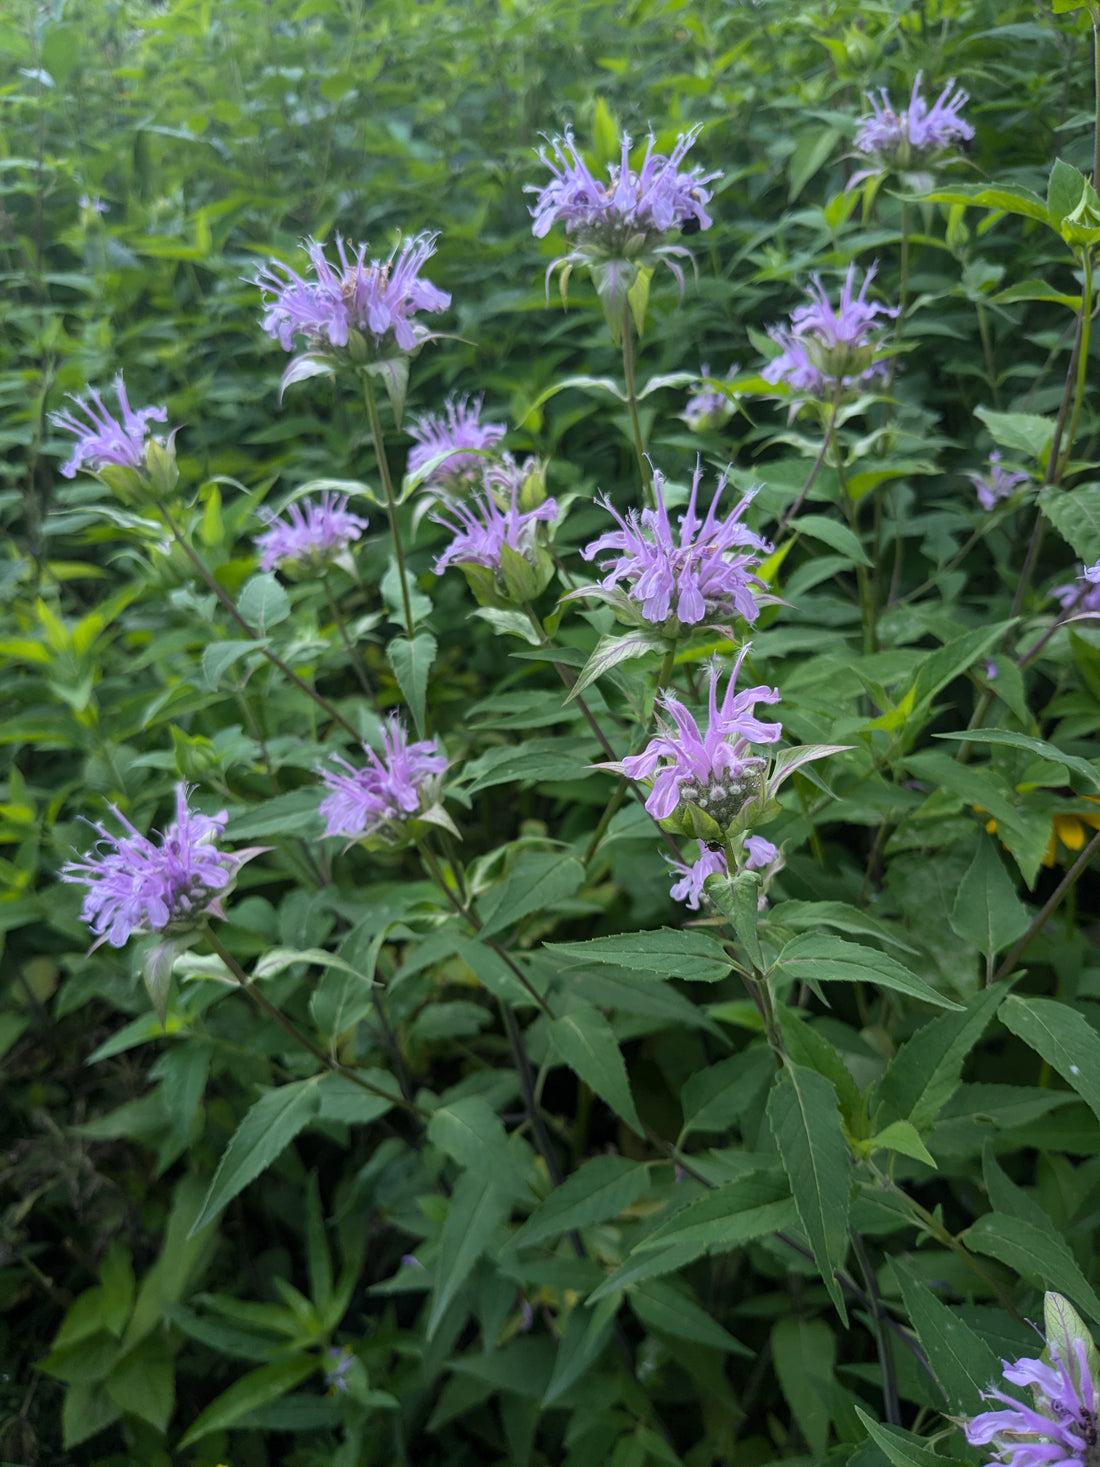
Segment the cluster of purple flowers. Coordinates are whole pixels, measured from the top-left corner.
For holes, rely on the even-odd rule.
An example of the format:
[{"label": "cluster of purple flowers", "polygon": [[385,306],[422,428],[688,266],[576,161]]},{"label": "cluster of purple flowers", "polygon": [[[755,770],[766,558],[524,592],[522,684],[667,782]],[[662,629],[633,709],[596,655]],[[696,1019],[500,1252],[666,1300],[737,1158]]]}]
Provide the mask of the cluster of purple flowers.
[{"label": "cluster of purple flowers", "polygon": [[449,455],[436,465],[425,482],[446,487],[461,487],[477,478],[487,462],[483,452],[491,449],[504,437],[506,430],[504,424],[480,422],[483,400],[480,396],[472,400],[465,397],[448,399],[441,414],[424,414],[414,420],[408,431],[416,444],[408,455],[407,472],[410,476],[418,474],[426,465],[443,453]]},{"label": "cluster of purple flowers", "polygon": [[1071,611],[1093,615],[1100,614],[1100,559],[1094,565],[1083,568],[1082,572],[1075,582],[1053,587],[1052,594],[1059,600],[1064,614]]},{"label": "cluster of purple flowers", "polygon": [[1011,472],[1001,467],[1002,454],[996,449],[990,453],[988,471],[984,474],[972,473],[968,475],[975,489],[980,506],[987,511],[992,511],[999,502],[1009,497],[1018,486],[1028,482],[1031,476],[1024,472]]},{"label": "cluster of purple flowers", "polygon": [[[969,98],[965,91],[956,91],[953,77],[947,84],[935,102],[929,106],[920,93],[922,75],[919,71],[914,81],[908,107],[899,112],[894,109],[885,90],[880,91],[879,96],[867,95],[871,113],[862,117],[854,145],[858,152],[875,160],[879,167],[909,168],[920,164],[960,141],[973,139],[975,129],[959,115]],[[851,180],[853,184],[877,170],[866,170]]]},{"label": "cluster of purple flowers", "polygon": [[[711,848],[703,840],[698,840],[699,858],[692,864],[666,857],[666,861],[679,878],[670,889],[671,899],[686,903],[691,910],[698,910],[705,894],[704,889],[707,878],[712,874],[729,875],[729,866],[724,850]],[[742,847],[745,857],[742,869],[774,872],[782,866],[779,848],[762,836],[749,834],[744,837]]]},{"label": "cluster of purple flowers", "polygon": [[1015,1386],[1032,1388],[1036,1405],[1029,1406],[993,1387],[985,1398],[1002,1402],[1005,1408],[975,1415],[965,1426],[965,1436],[972,1446],[992,1447],[995,1460],[1009,1467],[1091,1467],[1098,1457],[1097,1405],[1094,1386],[1089,1370],[1085,1340],[1072,1340],[1073,1369],[1051,1349],[1051,1363],[1025,1356],[1012,1364],[1003,1361],[1005,1379]]},{"label": "cluster of purple flowers", "polygon": [[867,292],[877,270],[873,264],[867,272],[857,295],[854,291],[855,264],[849,266],[838,307],[834,308],[819,276],[812,277],[810,301],[792,312],[789,327],[770,327],[768,334],[783,350],[765,366],[762,375],[770,383],[786,382],[793,392],[825,399],[852,388],[873,386],[885,374],[885,364],[876,358],[880,342],[878,317],[896,317],[897,309],[867,299]]},{"label": "cluster of purple flowers", "polygon": [[558,223],[584,248],[594,248],[604,257],[638,256],[675,230],[686,226],[693,233],[710,227],[712,221],[705,208],[712,195],[706,186],[721,174],[703,174],[699,169],[681,170],[681,165],[700,132],[698,127],[680,136],[670,156],[654,153],[655,139],[650,134],[642,166],[636,171],[629,166],[630,137],[623,135],[620,163],[608,166],[608,181],[597,181],[578,150],[571,129],[561,138],[548,139],[550,155],[543,149],[539,155],[554,177],[539,191],[532,211],[534,236],[542,238]]},{"label": "cluster of purple flowers", "polygon": [[[451,564],[477,565],[496,571],[501,570],[505,545],[528,560],[535,551],[538,522],[553,522],[559,513],[556,501],[551,497],[526,512],[518,508],[519,495],[527,474],[535,467],[532,460],[522,467],[510,460],[487,470],[481,491],[472,495],[469,503],[455,501],[448,506],[449,516],[441,511],[431,517],[453,533],[453,541],[436,560],[433,569],[438,576]],[[501,510],[497,500],[504,500],[508,508]]]},{"label": "cluster of purple flowers", "polygon": [[613,550],[619,554],[599,566],[606,574],[601,586],[610,590],[623,581],[643,620],[663,626],[674,620],[677,624],[694,625],[708,618],[727,618],[736,614],[752,625],[760,611],[753,590],[764,591],[765,583],[751,570],[770,546],[740,521],[753,498],[746,494],[722,521],[717,510],[727,479],[722,475],[705,518],[700,520],[696,504],[703,466],[696,464],[689,501],[680,520],[679,544],[674,537],[663,496],[663,475],[653,471],[657,508],[631,512],[624,519],[604,495],[599,500],[620,526],[606,533],[580,551],[586,561]]},{"label": "cluster of purple flowers", "polygon": [[392,835],[392,827],[432,806],[438,797],[439,779],[449,763],[435,739],[411,742],[399,717],[391,714],[381,728],[382,756],[364,744],[366,765],[358,769],[339,756],[332,756],[341,770],[323,770],[320,778],[329,792],[320,805],[320,813],[326,824],[325,835],[355,838]]},{"label": "cluster of purple flowers", "polygon": [[766,760],[750,752],[751,743],[776,743],[782,734],[781,723],[764,723],[751,713],[757,702],[778,703],[778,690],[761,685],[735,693],[737,676],[748,649],[747,644],[738,653],[720,706],[717,697],[719,669],[716,661],[709,670],[708,729],[704,736],[692,714],[676,696],[665,691],[659,698],[660,709],[672,718],[675,728],[663,722],[661,730],[641,753],[621,760],[621,772],[633,780],[653,779],[644,807],[657,819],[666,819],[684,805],[696,805],[724,830],[734,825],[745,807],[760,791]]},{"label": "cluster of purple flowers", "polygon": [[224,916],[220,903],[244,863],[258,850],[233,853],[218,850],[214,842],[225,832],[226,811],[211,817],[189,810],[187,786],[181,783],[176,790],[176,820],[163,832],[159,846],[140,833],[113,804],[109,808],[127,833],[114,836],[102,823],[94,823],[103,847],[63,866],[59,879],[88,887],[81,916],[100,942],[121,948],[131,935],[179,931],[197,926],[206,915]]},{"label": "cluster of purple flowers", "polygon": [[261,569],[266,572],[279,568],[305,567],[321,572],[344,553],[368,526],[368,520],[348,510],[348,498],[325,490],[319,501],[308,498],[290,505],[282,518],[267,511],[265,518],[267,529],[254,541],[261,554]]},{"label": "cluster of purple flowers", "polygon": [[419,275],[422,268],[435,251],[437,235],[422,234],[398,244],[387,260],[366,261],[366,246],[348,247],[340,236],[335,239],[339,268],[329,263],[322,244],[311,240],[306,247],[315,278],[310,282],[282,263],[273,263],[261,271],[255,282],[264,293],[267,306],[262,328],[290,352],[296,336],[304,337],[309,348],[323,351],[348,348],[354,331],[372,350],[374,357],[412,351],[431,335],[415,317],[418,312],[438,312],[450,305],[451,296]]},{"label": "cluster of purple flowers", "polygon": [[128,400],[121,371],[113,380],[122,416],[120,421],[109,412],[99,392],[92,389],[84,400],[69,396],[88,421],[83,421],[70,411],[54,411],[48,416],[51,425],[75,435],[77,441],[71,456],[60,470],[65,477],[72,479],[85,464],[95,473],[109,466],[140,469],[145,463],[145,442],[149,422],[166,422],[166,407],[155,406],[132,410]]}]

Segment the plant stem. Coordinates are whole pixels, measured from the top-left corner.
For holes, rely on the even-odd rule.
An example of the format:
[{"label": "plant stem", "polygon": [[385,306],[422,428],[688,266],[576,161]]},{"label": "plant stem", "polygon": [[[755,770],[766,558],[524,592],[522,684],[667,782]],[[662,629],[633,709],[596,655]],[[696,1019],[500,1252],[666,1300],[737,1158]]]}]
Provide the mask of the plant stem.
[{"label": "plant stem", "polygon": [[[1076,439],[1085,392],[1091,332],[1093,301],[1093,263],[1091,250],[1087,245],[1082,252],[1083,271],[1084,275],[1079,339],[1072,415],[1055,482],[1060,483],[1066,471]],[[1057,457],[1056,446],[1052,443],[1052,459]]]},{"label": "plant stem", "polygon": [[414,626],[407,583],[403,548],[398,521],[398,508],[384,443],[372,378],[365,374],[363,378],[365,403],[368,411],[378,467],[386,497],[386,505],[394,546],[407,636],[412,637]]},{"label": "plant stem", "polygon": [[825,431],[821,447],[812,465],[806,480],[795,501],[783,513],[776,529],[776,540],[780,537],[788,524],[799,511],[806,497],[826,459],[835,429],[842,386],[838,382],[835,392],[831,415]]},{"label": "plant stem", "polygon": [[646,456],[638,410],[638,400],[636,395],[633,332],[629,303],[625,303],[621,335],[624,379],[636,455],[647,508],[655,508],[652,468]]},{"label": "plant stem", "polygon": [[351,723],[322,695],[289,667],[286,662],[270,649],[240,612],[224,588],[219,584],[201,558],[189,543],[167,506],[158,497],[154,502],[168,524],[174,538],[197,570],[204,582],[230,617],[271,663],[321,708],[331,720],[338,724],[357,742],[361,742],[361,736]]},{"label": "plant stem", "polygon": [[353,1070],[345,1067],[323,1051],[300,1030],[288,1016],[275,1006],[248,976],[236,959],[208,925],[203,933],[213,949],[236,979],[239,987],[263,1013],[274,1020],[303,1048],[328,1070],[346,1077],[361,1088],[425,1119],[431,1116],[429,1112],[402,1096],[394,1095],[364,1079]]},{"label": "plant stem", "polygon": [[[498,998],[498,1004],[521,1084],[527,1117],[531,1125],[538,1149],[545,1161],[552,1185],[557,1188],[563,1182],[563,1175],[556,1155],[538,1109],[533,1071],[519,1024],[514,1013],[504,1000]],[[583,1244],[577,1256],[584,1256]]]},{"label": "plant stem", "polygon": [[1016,665],[1022,670],[1030,664],[1055,633],[1070,618],[1089,590],[1089,583],[1085,582],[1078,591],[1073,599],[1028,650],[1016,658]]},{"label": "plant stem", "polygon": [[1000,981],[1010,973],[1020,957],[1063,900],[1070,892],[1100,846],[1100,831],[1097,831],[1082,851],[1022,937],[1018,941],[989,980],[990,984]]},{"label": "plant stem", "polygon": [[882,1372],[884,1413],[887,1423],[894,1426],[900,1426],[902,1421],[892,1343],[884,1324],[885,1318],[878,1289],[876,1273],[868,1255],[864,1240],[857,1230],[851,1229],[850,1234],[853,1251],[860,1266],[869,1302],[876,1347]]}]

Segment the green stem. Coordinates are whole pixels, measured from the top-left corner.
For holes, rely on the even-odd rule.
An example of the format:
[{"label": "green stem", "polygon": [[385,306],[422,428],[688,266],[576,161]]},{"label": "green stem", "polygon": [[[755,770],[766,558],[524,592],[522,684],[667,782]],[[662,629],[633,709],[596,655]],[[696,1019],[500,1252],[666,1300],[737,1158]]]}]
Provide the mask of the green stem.
[{"label": "green stem", "polygon": [[835,430],[842,388],[842,384],[838,382],[835,389],[832,409],[821,446],[807,477],[796,499],[783,513],[777,526],[776,539],[780,537],[788,524],[799,511],[826,460]]},{"label": "green stem", "polygon": [[1022,954],[1040,931],[1063,900],[1070,892],[1100,846],[1100,831],[1097,832],[1082,851],[1029,927],[1000,965],[989,980],[991,984],[1002,980],[1010,973]]},{"label": "green stem", "polygon": [[216,953],[236,979],[239,987],[263,1013],[274,1020],[293,1038],[295,1042],[309,1053],[327,1070],[344,1076],[361,1088],[425,1119],[431,1117],[429,1112],[402,1096],[394,1095],[364,1079],[353,1070],[340,1064],[311,1041],[294,1023],[291,1019],[275,1006],[249,977],[235,958],[208,925],[204,930],[204,935]]},{"label": "green stem", "polygon": [[407,583],[403,548],[398,521],[398,508],[384,443],[372,378],[364,374],[364,396],[370,422],[378,467],[386,498],[386,507],[394,545],[407,636],[412,637],[414,625]]},{"label": "green stem", "polygon": [[655,508],[652,468],[645,454],[636,394],[633,331],[629,302],[624,307],[624,316],[621,334],[624,378],[635,449],[647,508]]},{"label": "green stem", "polygon": [[[1085,247],[1082,258],[1084,275],[1081,316],[1081,327],[1072,414],[1069,429],[1062,452],[1055,482],[1060,483],[1066,471],[1076,440],[1085,392],[1091,332],[1093,297],[1093,265],[1091,248]],[[1051,457],[1058,457],[1052,443]]]},{"label": "green stem", "polygon": [[1094,188],[1100,187],[1100,8],[1093,2],[1090,6],[1092,17],[1094,40],[1094,91],[1096,115],[1094,125],[1094,152],[1092,182]]},{"label": "green stem", "polygon": [[976,306],[979,330],[985,361],[987,378],[991,393],[994,409],[999,411],[1001,407],[997,372],[989,333],[987,316],[983,304],[979,301]]},{"label": "green stem", "polygon": [[242,615],[224,588],[219,584],[201,558],[189,543],[172,514],[162,500],[157,497],[154,501],[168,524],[173,536],[219,603],[248,639],[256,642],[257,648],[286,677],[319,706],[331,720],[340,725],[358,744],[362,737],[352,724],[326,699],[299,676],[260,638],[255,630]]},{"label": "green stem", "polygon": [[[863,632],[863,650],[865,655],[877,650],[877,636],[874,594],[870,577],[866,566],[859,562],[856,566],[857,582]],[[844,498],[849,524],[853,534],[858,537],[858,503],[852,500],[844,485]]]}]

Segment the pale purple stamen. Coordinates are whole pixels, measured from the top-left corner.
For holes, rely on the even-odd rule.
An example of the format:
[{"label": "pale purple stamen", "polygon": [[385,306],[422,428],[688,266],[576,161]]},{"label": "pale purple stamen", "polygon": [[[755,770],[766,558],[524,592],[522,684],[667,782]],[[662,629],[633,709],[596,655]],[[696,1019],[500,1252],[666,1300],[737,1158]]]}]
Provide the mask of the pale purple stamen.
[{"label": "pale purple stamen", "polygon": [[771,327],[767,333],[783,350],[763,368],[762,377],[774,384],[784,380],[793,391],[823,398],[831,397],[839,389],[874,384],[885,374],[885,363],[874,361],[874,353],[880,342],[878,316],[896,317],[897,309],[867,299],[867,291],[878,269],[874,264],[868,269],[858,293],[854,294],[855,268],[853,263],[848,270],[838,306],[834,308],[819,276],[814,276],[809,290],[810,300],[792,312],[789,327]]},{"label": "pale purple stamen", "polygon": [[1003,1362],[1005,1379],[1013,1385],[1032,1388],[1035,1405],[1027,1405],[994,1387],[984,1394],[986,1399],[1001,1402],[1005,1408],[981,1413],[965,1424],[965,1435],[970,1445],[991,1448],[993,1462],[1009,1467],[1081,1467],[1094,1461],[1097,1454],[1097,1424],[1095,1390],[1089,1373],[1086,1345],[1080,1338],[1072,1341],[1076,1370],[1072,1373],[1053,1351],[1051,1364],[1025,1357],[1011,1364]]},{"label": "pale purple stamen", "polygon": [[339,756],[333,757],[340,770],[321,770],[321,780],[329,792],[318,807],[326,824],[325,835],[356,838],[373,833],[386,823],[403,821],[434,801],[438,792],[438,779],[449,763],[434,739],[410,743],[400,718],[392,714],[381,727],[382,755],[364,745],[366,765],[358,769]]},{"label": "pale purple stamen", "polygon": [[917,72],[908,107],[900,112],[895,111],[885,90],[881,90],[878,98],[869,94],[866,99],[872,111],[863,117],[855,141],[857,151],[889,163],[900,162],[904,165],[920,162],[935,152],[973,138],[975,129],[959,115],[970,97],[964,90],[954,91],[955,81],[951,78],[931,108],[920,94],[922,73]]},{"label": "pale purple stamen", "polygon": [[[500,466],[497,477],[487,473],[485,487],[467,503],[459,501],[448,505],[449,518],[441,512],[431,517],[453,533],[454,540],[437,559],[433,568],[438,576],[450,565],[468,563],[500,570],[504,544],[521,555],[529,552],[534,546],[538,522],[551,522],[558,516],[558,506],[552,497],[533,510],[522,512],[518,509],[518,494],[527,470],[509,461]],[[507,511],[500,510],[491,488],[510,494],[510,503]]]},{"label": "pale purple stamen", "polygon": [[309,563],[321,568],[335,560],[368,527],[368,520],[348,510],[348,498],[325,491],[319,501],[308,499],[292,503],[281,518],[268,513],[266,530],[254,540],[261,553],[261,569],[266,572],[296,563]]}]

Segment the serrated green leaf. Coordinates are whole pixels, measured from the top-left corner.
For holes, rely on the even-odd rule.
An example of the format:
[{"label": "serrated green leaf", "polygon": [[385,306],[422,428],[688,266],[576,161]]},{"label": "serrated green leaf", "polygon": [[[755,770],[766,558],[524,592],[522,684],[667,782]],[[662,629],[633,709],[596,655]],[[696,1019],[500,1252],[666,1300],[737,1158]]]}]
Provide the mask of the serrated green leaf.
[{"label": "serrated green leaf", "polygon": [[1051,999],[1011,995],[1001,1007],[1001,1022],[1041,1056],[1076,1092],[1100,1119],[1100,1036],[1082,1015],[1067,1005]]},{"label": "serrated green leaf", "polygon": [[894,959],[875,949],[830,936],[807,933],[790,940],[782,950],[773,970],[789,978],[810,983],[841,982],[862,982],[899,992],[945,1009],[959,1009],[963,1006],[938,992]]},{"label": "serrated green leaf", "polygon": [[941,1456],[914,1434],[901,1428],[878,1424],[860,1407],[856,1406],[856,1412],[871,1438],[886,1456],[893,1467],[967,1467],[956,1459]]},{"label": "serrated green leaf", "polygon": [[680,1098],[684,1120],[682,1137],[702,1131],[724,1131],[735,1122],[774,1077],[776,1060],[769,1047],[759,1046],[728,1058],[693,1074],[684,1083]]},{"label": "serrated green leaf", "polygon": [[188,1236],[193,1236],[205,1228],[240,1191],[264,1171],[314,1117],[320,1105],[319,1084],[322,1076],[314,1076],[308,1079],[289,1083],[267,1092],[253,1105],[234,1134],[221,1158],[200,1213]]},{"label": "serrated green leaf", "polygon": [[793,528],[799,533],[821,542],[847,557],[851,562],[867,566],[872,564],[858,538],[850,528],[839,521],[820,514],[802,514],[794,521]]},{"label": "serrated green leaf", "polygon": [[289,597],[273,573],[261,573],[251,578],[242,590],[238,603],[238,610],[245,621],[261,635],[284,620],[290,613]]},{"label": "serrated green leaf", "polygon": [[716,982],[729,976],[730,963],[720,943],[705,933],[665,928],[653,931],[630,933],[570,943],[547,943],[546,948],[573,968],[605,964],[663,978],[677,977],[692,981]]},{"label": "serrated green leaf", "polygon": [[779,1383],[793,1415],[816,1460],[825,1453],[830,1426],[836,1341],[833,1332],[822,1319],[785,1318],[776,1322],[771,1332],[771,1346]]},{"label": "serrated green leaf", "polygon": [[481,921],[480,936],[485,939],[537,911],[553,909],[576,893],[583,884],[585,877],[584,867],[576,856],[568,852],[527,850],[522,852],[505,878],[478,900],[478,911]]},{"label": "serrated green leaf", "polygon": [[574,1073],[602,1098],[619,1117],[639,1135],[644,1133],[636,1110],[623,1057],[608,1020],[596,1008],[578,1008],[552,1021],[548,1028],[557,1052]]},{"label": "serrated green leaf", "polygon": [[962,880],[950,919],[952,928],[962,939],[987,957],[990,973],[995,954],[1007,948],[1028,929],[1032,914],[1020,900],[999,856],[990,840],[981,838],[974,858]]},{"label": "serrated green leaf", "polygon": [[1039,505],[1043,514],[1086,565],[1093,564],[1100,556],[1100,484],[1088,483],[1075,486],[1072,491],[1050,487],[1044,488],[1039,497]]},{"label": "serrated green leaf", "polygon": [[905,1307],[934,1373],[952,1411],[970,1416],[984,1410],[984,1393],[1000,1376],[1000,1363],[993,1351],[966,1323],[957,1312],[940,1301],[924,1279],[918,1277],[900,1257],[893,1257],[891,1265],[901,1287]]},{"label": "serrated green leaf", "polygon": [[649,1187],[648,1165],[617,1156],[601,1156],[588,1161],[550,1193],[512,1238],[509,1249],[526,1247],[574,1229],[580,1229],[616,1218],[641,1197]]},{"label": "serrated green leaf", "polygon": [[1100,790],[1100,771],[1090,762],[1077,756],[1067,754],[1048,741],[1009,730],[981,728],[957,733],[936,733],[933,737],[1014,747],[1030,752],[1043,759],[1062,764],[1069,771],[1078,775],[1094,790]]},{"label": "serrated green leaf", "polygon": [[437,641],[430,632],[420,631],[410,640],[403,636],[395,636],[387,645],[386,654],[404,699],[412,714],[418,736],[423,738],[425,733],[425,718],[426,696],[429,674],[437,652]]},{"label": "serrated green leaf", "polygon": [[663,1334],[754,1359],[753,1353],[711,1317],[699,1303],[672,1284],[650,1280],[635,1287],[630,1294],[631,1308],[642,1324]]},{"label": "serrated green leaf", "polygon": [[265,644],[254,639],[247,640],[228,640],[212,642],[205,647],[202,654],[202,671],[208,687],[213,690],[219,687],[226,673],[232,665],[250,652],[260,654],[260,649]]},{"label": "serrated green leaf", "polygon": [[175,1381],[173,1356],[163,1335],[155,1335],[143,1342],[116,1364],[104,1382],[108,1394],[125,1411],[149,1423],[159,1431],[164,1432],[171,1418],[175,1402]]},{"label": "serrated green leaf", "polygon": [[926,1132],[959,1086],[965,1058],[977,1043],[1006,995],[998,985],[975,996],[967,1012],[939,1016],[916,1032],[895,1055],[878,1086],[879,1120],[887,1124],[896,1119],[908,1119],[918,1132]]},{"label": "serrated green leaf", "polygon": [[980,1219],[961,1235],[961,1241],[972,1251],[992,1257],[1043,1289],[1052,1288],[1074,1300],[1095,1321],[1100,1321],[1100,1299],[1088,1283],[1064,1241],[1044,1213],[1042,1223],[993,1211]]},{"label": "serrated green leaf", "polygon": [[436,1264],[436,1279],[427,1327],[427,1338],[432,1339],[450,1305],[468,1278],[479,1257],[490,1245],[498,1228],[507,1216],[511,1203],[508,1192],[486,1180],[484,1171],[464,1171],[455,1184],[442,1230]]},{"label": "serrated green leaf", "polygon": [[581,670],[567,696],[567,702],[580,694],[592,683],[623,662],[637,659],[652,653],[659,656],[665,653],[668,643],[653,629],[645,627],[623,632],[608,633],[602,636]]},{"label": "serrated green leaf", "polygon": [[788,1176],[795,1205],[826,1288],[844,1324],[848,1321],[843,1296],[835,1275],[845,1262],[848,1245],[848,1219],[850,1210],[851,1164],[849,1149],[843,1135],[834,1085],[815,1071],[789,1063],[784,1066],[768,1098],[767,1115]]}]

